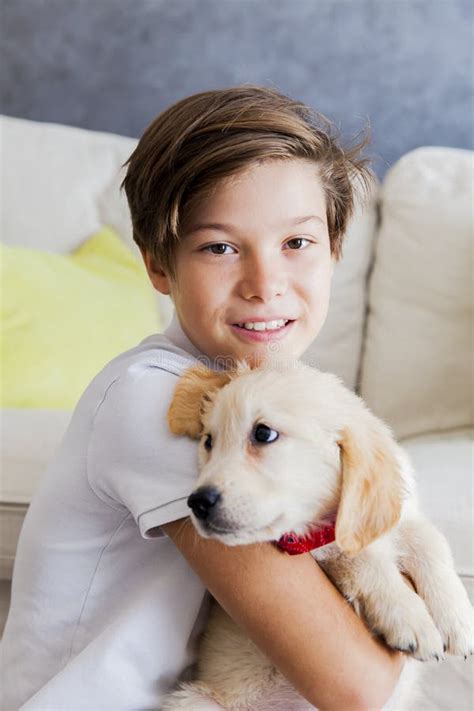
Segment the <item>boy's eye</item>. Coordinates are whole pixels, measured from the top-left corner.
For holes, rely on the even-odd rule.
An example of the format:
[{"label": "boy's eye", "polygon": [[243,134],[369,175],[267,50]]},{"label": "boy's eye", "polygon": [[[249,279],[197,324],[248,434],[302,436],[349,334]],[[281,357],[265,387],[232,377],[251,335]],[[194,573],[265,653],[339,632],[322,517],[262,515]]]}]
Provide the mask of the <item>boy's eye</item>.
[{"label": "boy's eye", "polygon": [[233,248],[229,247],[231,246],[224,243],[214,243],[216,244],[209,245],[203,248],[203,251],[209,251],[213,254],[217,255],[221,255],[228,254],[224,251],[226,248],[233,249]]},{"label": "boy's eye", "polygon": [[[298,237],[290,240],[285,244],[290,245],[290,249],[294,249],[298,250],[300,249],[303,242],[311,243],[309,242],[311,241],[307,239],[302,237]],[[292,244],[295,246],[291,246]]]},{"label": "boy's eye", "polygon": [[[235,251],[233,247],[225,243],[213,243],[215,244],[208,245],[203,248],[202,251],[207,251],[215,255],[220,256],[234,253],[231,251],[225,251],[227,250],[231,250]],[[297,237],[289,240],[286,244],[292,250],[299,250],[304,249],[307,245],[311,243],[311,240],[301,237]]]}]

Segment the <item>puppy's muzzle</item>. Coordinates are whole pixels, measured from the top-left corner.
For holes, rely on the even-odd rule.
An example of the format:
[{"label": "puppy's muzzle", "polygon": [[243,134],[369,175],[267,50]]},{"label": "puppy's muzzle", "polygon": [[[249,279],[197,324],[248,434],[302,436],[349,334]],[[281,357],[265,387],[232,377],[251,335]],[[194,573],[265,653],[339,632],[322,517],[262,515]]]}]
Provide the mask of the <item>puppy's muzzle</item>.
[{"label": "puppy's muzzle", "polygon": [[206,520],[214,513],[221,498],[221,494],[215,487],[209,486],[199,488],[188,497],[187,505],[191,508],[195,516],[199,519]]}]

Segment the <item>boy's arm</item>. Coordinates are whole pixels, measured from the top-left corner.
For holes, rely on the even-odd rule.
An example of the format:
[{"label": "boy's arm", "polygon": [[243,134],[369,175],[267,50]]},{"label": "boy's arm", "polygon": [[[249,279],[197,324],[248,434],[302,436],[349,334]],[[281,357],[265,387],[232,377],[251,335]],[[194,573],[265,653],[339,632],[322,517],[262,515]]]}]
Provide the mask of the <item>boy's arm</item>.
[{"label": "boy's arm", "polygon": [[199,537],[189,518],[161,525],[214,597],[301,694],[321,711],[374,711],[382,708],[394,689],[403,665],[403,654],[389,650],[374,639],[347,602],[339,593],[308,553],[291,557],[269,544],[229,547],[219,542]]}]

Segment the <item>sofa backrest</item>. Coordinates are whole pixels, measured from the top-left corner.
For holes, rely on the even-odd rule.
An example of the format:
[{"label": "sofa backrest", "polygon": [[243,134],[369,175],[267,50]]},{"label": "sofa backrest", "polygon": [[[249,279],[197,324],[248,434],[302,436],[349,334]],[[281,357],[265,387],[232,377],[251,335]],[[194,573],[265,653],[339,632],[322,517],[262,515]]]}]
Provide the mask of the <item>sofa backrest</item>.
[{"label": "sofa backrest", "polygon": [[374,183],[372,194],[363,205],[359,203],[344,240],[342,259],[335,266],[328,317],[320,333],[301,359],[308,364],[339,375],[351,389],[356,390],[363,342],[366,305],[367,277],[373,254],[373,248],[377,226],[377,208],[378,184]]},{"label": "sofa backrest", "polygon": [[362,365],[360,393],[374,412],[391,424],[397,436],[403,437],[425,432],[455,429],[473,425],[473,355],[472,351],[473,305],[473,152],[458,149],[430,147],[412,151],[397,162],[386,176],[380,194],[381,224],[376,242],[375,259],[369,290],[367,329]]}]

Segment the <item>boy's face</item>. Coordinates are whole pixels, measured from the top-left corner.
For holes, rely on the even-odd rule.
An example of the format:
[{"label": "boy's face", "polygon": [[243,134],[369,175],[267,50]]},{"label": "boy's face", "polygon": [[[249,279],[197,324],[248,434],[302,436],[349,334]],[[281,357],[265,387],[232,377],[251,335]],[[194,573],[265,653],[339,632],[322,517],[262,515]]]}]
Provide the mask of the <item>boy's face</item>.
[{"label": "boy's face", "polygon": [[[197,348],[211,358],[245,359],[252,365],[273,358],[300,357],[318,334],[326,318],[333,267],[326,217],[325,195],[314,163],[296,159],[268,161],[220,183],[212,195],[189,215],[176,254],[176,280],[170,279],[146,253],[144,257],[152,283],[162,293],[171,295],[183,330]],[[243,324],[258,324],[248,331]]]}]

